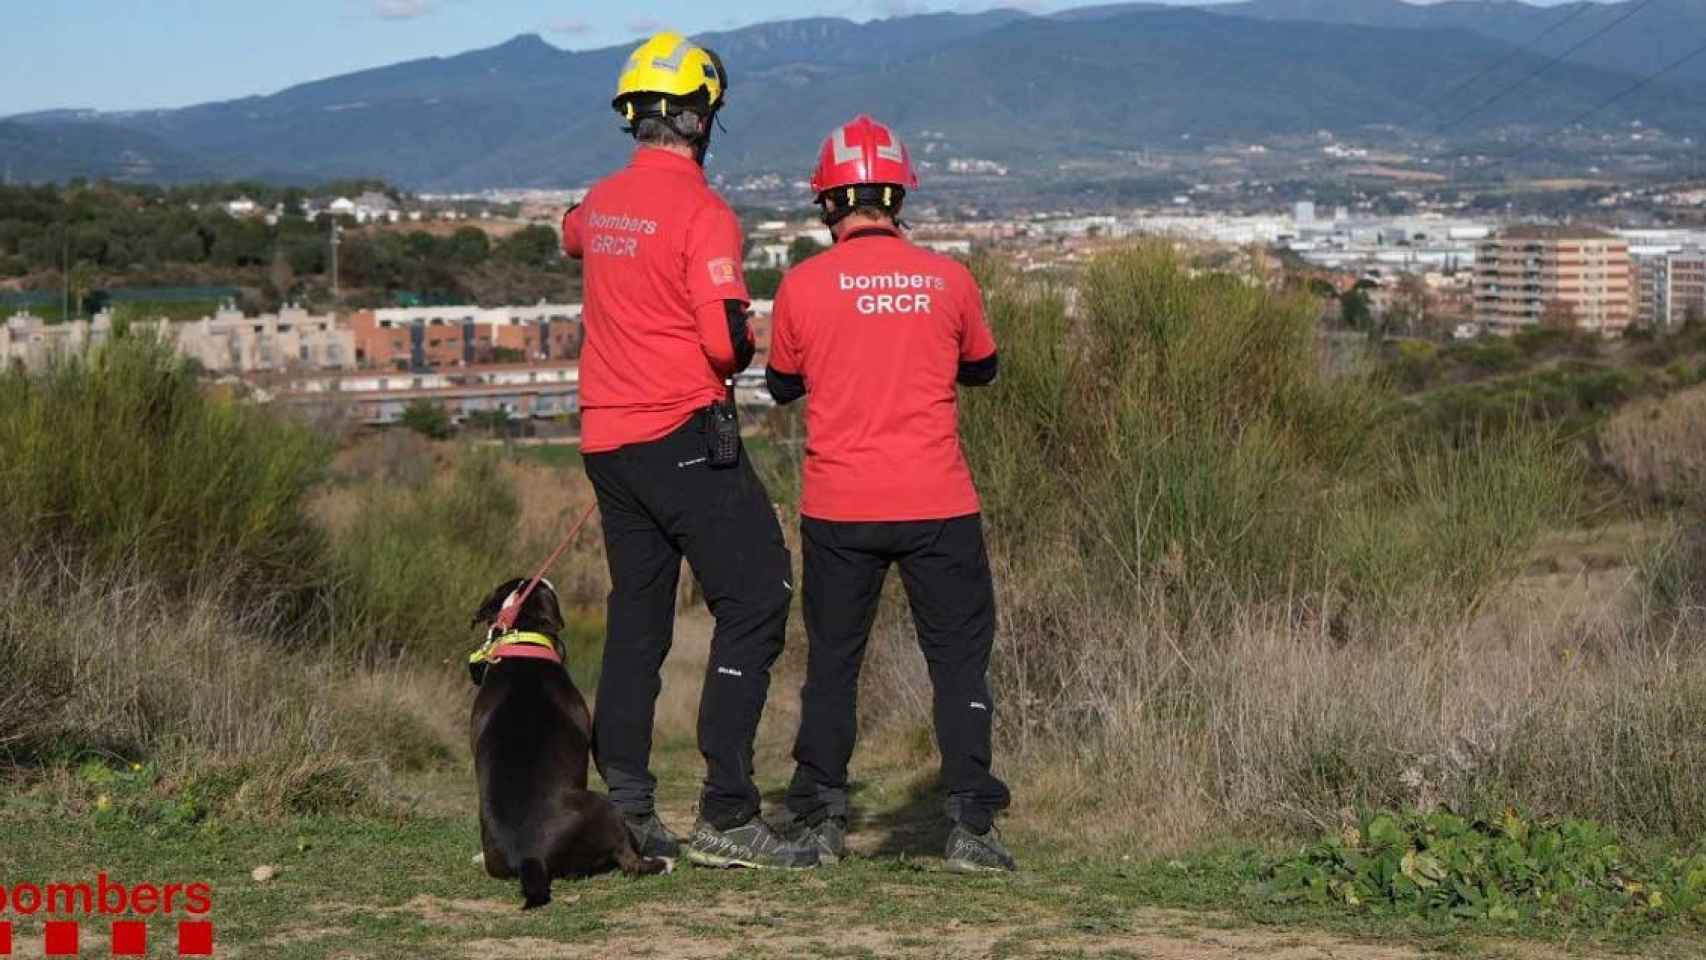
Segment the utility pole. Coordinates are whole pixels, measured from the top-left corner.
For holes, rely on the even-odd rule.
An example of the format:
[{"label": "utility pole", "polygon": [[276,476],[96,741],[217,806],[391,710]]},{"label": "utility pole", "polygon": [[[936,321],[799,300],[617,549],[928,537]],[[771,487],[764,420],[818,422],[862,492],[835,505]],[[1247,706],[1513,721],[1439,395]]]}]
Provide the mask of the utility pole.
[{"label": "utility pole", "polygon": [[333,316],[337,315],[340,296],[339,289],[339,281],[338,252],[340,240],[341,229],[334,214],[331,218],[330,243],[333,304]]},{"label": "utility pole", "polygon": [[62,278],[63,290],[62,313],[62,322],[67,323],[71,322],[70,305],[69,250],[69,235],[68,222],[62,228]]}]

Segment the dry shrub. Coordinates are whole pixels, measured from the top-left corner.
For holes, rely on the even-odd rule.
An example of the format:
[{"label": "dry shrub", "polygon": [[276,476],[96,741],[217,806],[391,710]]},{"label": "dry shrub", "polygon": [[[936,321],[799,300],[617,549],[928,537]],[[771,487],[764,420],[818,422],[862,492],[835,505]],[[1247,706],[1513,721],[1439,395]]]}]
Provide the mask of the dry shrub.
[{"label": "dry shrub", "polygon": [[1069,840],[1055,825],[1097,816],[1133,850],[1173,850],[1236,835],[1254,836],[1335,825],[1344,808],[1485,809],[1511,804],[1544,814],[1589,816],[1644,835],[1696,836],[1706,824],[1706,679],[1706,647],[1675,635],[1653,636],[1604,615],[1556,623],[1537,604],[1511,624],[1441,622],[1388,628],[1378,640],[1345,644],[1321,623],[1301,622],[1282,607],[1250,609],[1227,624],[1179,623],[1159,597],[1123,623],[1086,615],[1068,648],[1052,651],[1050,670],[1070,673],[1071,684],[1029,685],[1024,673],[1035,655],[1008,633],[998,660],[1000,735],[1027,825]]},{"label": "dry shrub", "polygon": [[[1518,570],[1541,530],[1571,517],[1582,488],[1583,465],[1558,437],[1516,423],[1492,433],[1433,438],[1399,430],[1390,392],[1377,381],[1325,373],[1314,345],[1314,307],[1247,277],[1194,273],[1166,247],[1146,245],[1114,252],[1088,267],[1071,296],[997,271],[985,277],[1004,370],[999,384],[964,399],[966,446],[980,484],[1002,619],[994,670],[999,746],[1025,812],[1044,831],[1098,817],[1097,845],[1123,831],[1133,846],[1176,848],[1221,837],[1336,822],[1343,806],[1511,802],[1665,832],[1706,828],[1705,791],[1678,784],[1663,805],[1611,787],[1617,775],[1650,784],[1664,770],[1706,762],[1706,750],[1684,757],[1667,737],[1695,702],[1680,647],[1661,656],[1648,629],[1533,623],[1492,631],[1481,613]],[[907,737],[928,723],[928,694],[902,609],[891,605],[877,632],[867,699],[884,735]]]},{"label": "dry shrub", "polygon": [[1706,489],[1706,412],[1706,389],[1696,388],[1667,397],[1634,403],[1614,416],[1600,433],[1601,454],[1603,461],[1631,491],[1650,502],[1702,506],[1702,491]]},{"label": "dry shrub", "polygon": [[[505,473],[516,492],[518,505],[517,534],[533,558],[528,561],[535,569],[573,525],[594,502],[595,493],[581,468],[556,468],[524,461],[505,463]],[[601,612],[609,586],[598,514],[596,510],[549,576],[564,605]]]},{"label": "dry shrub", "polygon": [[28,698],[0,700],[0,759],[13,768],[51,768],[69,764],[150,762],[166,773],[171,790],[197,783],[209,804],[273,813],[305,809],[329,791],[353,800],[375,800],[392,769],[416,769],[448,761],[454,750],[444,704],[464,696],[431,674],[389,670],[357,672],[322,652],[280,649],[271,611],[245,608],[241,595],[206,587],[186,597],[146,581],[74,576],[62,565],[19,563],[0,577],[0,689],[28,691]]}]

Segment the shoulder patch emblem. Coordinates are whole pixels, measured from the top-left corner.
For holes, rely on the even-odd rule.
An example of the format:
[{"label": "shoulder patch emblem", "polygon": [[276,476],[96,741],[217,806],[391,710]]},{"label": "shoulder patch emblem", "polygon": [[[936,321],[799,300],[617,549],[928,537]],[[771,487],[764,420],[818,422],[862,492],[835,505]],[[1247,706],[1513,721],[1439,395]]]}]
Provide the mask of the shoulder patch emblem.
[{"label": "shoulder patch emblem", "polygon": [[714,286],[725,286],[734,284],[736,280],[736,267],[732,258],[722,257],[708,261],[707,266],[711,281]]}]

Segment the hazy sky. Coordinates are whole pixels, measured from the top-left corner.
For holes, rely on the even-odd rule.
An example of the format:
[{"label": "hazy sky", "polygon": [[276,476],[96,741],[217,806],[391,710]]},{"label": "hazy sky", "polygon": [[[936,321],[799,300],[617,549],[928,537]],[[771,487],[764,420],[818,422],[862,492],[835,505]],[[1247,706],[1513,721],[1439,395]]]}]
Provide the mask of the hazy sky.
[{"label": "hazy sky", "polygon": [[556,46],[575,49],[622,44],[664,26],[691,33],[809,15],[842,16],[862,20],[917,12],[1013,6],[1040,12],[1085,4],[1091,0],[739,0],[718,4],[697,0],[633,0],[629,3],[554,2],[550,0],[42,0],[34,3],[8,2],[11,12],[0,13],[0,115],[63,107],[125,109],[177,106],[272,92],[301,82],[420,57],[452,54],[499,43],[521,33],[538,32]]}]

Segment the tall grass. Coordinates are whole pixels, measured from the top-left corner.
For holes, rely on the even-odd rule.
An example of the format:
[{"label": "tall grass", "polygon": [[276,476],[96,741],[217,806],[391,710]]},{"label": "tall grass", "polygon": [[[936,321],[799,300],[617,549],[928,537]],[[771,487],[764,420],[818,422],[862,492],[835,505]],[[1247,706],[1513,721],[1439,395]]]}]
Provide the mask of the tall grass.
[{"label": "tall grass", "polygon": [[[1516,421],[1485,432],[1431,437],[1408,427],[1395,392],[1369,374],[1333,374],[1317,351],[1313,304],[1255,278],[1198,272],[1161,244],[1110,252],[1090,265],[1069,292],[986,268],[984,275],[1004,368],[998,385],[963,399],[964,442],[979,482],[1001,595],[1003,632],[994,675],[1003,700],[998,733],[1038,808],[1110,815],[1140,841],[1176,845],[1219,833],[1334,822],[1346,804],[1522,802],[1674,831],[1706,825],[1706,790],[1673,789],[1666,809],[1604,792],[1617,768],[1659,777],[1678,715],[1706,703],[1687,682],[1661,682],[1689,660],[1627,657],[1644,642],[1629,631],[1586,660],[1570,655],[1580,625],[1493,629],[1490,609],[1543,530],[1573,517],[1584,481],[1580,454],[1557,435]],[[876,660],[900,716],[922,720],[918,672],[884,667],[917,658],[891,629]]]},{"label": "tall grass", "polygon": [[332,630],[332,642],[359,655],[384,659],[408,652],[444,656],[467,643],[467,623],[474,606],[498,583],[520,573],[533,560],[521,558],[525,544],[514,542],[519,506],[514,490],[502,478],[496,452],[474,450],[461,458],[448,477],[398,489],[368,488],[359,494],[360,510],[334,543],[332,561],[338,572],[339,611],[345,614]]},{"label": "tall grass", "polygon": [[280,649],[275,614],[252,608],[215,585],[186,594],[122,574],[67,578],[63,568],[46,573],[19,562],[0,577],[0,690],[0,767],[53,768],[60,765],[149,763],[174,791],[199,782],[198,801],[209,809],[231,805],[256,814],[331,809],[375,799],[388,771],[421,769],[450,760],[452,738],[441,703],[458,692],[447,679],[391,669],[358,671],[317,653]]},{"label": "tall grass", "polygon": [[353,521],[334,525],[315,513],[334,480],[334,442],[279,411],[237,401],[201,384],[167,348],[144,338],[124,338],[88,354],[65,357],[41,372],[0,374],[0,684],[0,768],[106,759],[150,762],[183,771],[230,768],[230,793],[256,782],[255,795],[318,796],[316,783],[340,798],[378,784],[374,771],[439,762],[451,756],[446,706],[464,694],[447,656],[467,644],[467,615],[491,587],[533,561],[531,531],[522,530],[518,489],[492,456],[469,453],[444,481],[431,470],[336,477]]},{"label": "tall grass", "polygon": [[1394,395],[1369,376],[1328,377],[1316,352],[1314,303],[1246,277],[1194,273],[1164,245],[1143,245],[1103,256],[1084,271],[1071,318],[1063,292],[991,275],[991,319],[1002,347],[1003,377],[996,390],[971,393],[964,402],[964,429],[995,538],[1029,591],[1074,568],[1104,587],[1108,603],[1160,593],[1173,599],[1177,614],[1228,616],[1246,603],[1312,597],[1361,618],[1415,615],[1433,604],[1468,610],[1513,563],[1544,524],[1568,511],[1580,478],[1573,453],[1550,436],[1517,429],[1463,445],[1402,438]]},{"label": "tall grass", "polygon": [[330,460],[329,444],[309,430],[250,406],[204,398],[191,370],[165,345],[134,337],[107,349],[66,357],[34,377],[15,370],[0,374],[0,549],[13,555],[67,554],[102,571],[143,572],[151,581],[181,591],[210,578],[249,592],[252,604],[297,603],[312,585],[324,539],[302,511],[303,500]]}]

